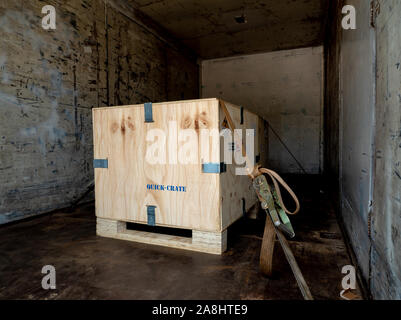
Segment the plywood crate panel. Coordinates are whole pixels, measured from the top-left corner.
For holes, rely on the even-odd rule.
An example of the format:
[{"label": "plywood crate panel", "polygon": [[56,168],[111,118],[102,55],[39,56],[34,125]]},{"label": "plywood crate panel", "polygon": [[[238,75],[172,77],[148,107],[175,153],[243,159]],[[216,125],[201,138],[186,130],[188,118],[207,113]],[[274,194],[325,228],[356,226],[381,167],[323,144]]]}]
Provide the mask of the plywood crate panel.
[{"label": "plywood crate panel", "polygon": [[[256,115],[232,104],[216,99],[197,100],[157,103],[151,104],[151,114],[153,122],[145,122],[145,105],[139,105],[93,108],[94,152],[94,159],[107,160],[107,168],[95,168],[96,215],[102,227],[98,229],[98,234],[128,239],[128,236],[115,236],[126,232],[133,234],[132,230],[127,230],[122,227],[111,235],[104,226],[108,219],[111,224],[116,221],[121,223],[130,222],[148,224],[149,206],[154,206],[155,225],[176,228],[189,229],[195,232],[209,232],[213,240],[216,234],[221,235],[219,242],[224,241],[226,228],[238,219],[257,202],[250,179],[246,176],[235,175],[236,164],[228,164],[224,173],[205,173],[201,164],[205,162],[202,157],[205,153],[200,142],[191,153],[197,161],[186,164],[180,163],[180,150],[186,150],[184,145],[187,141],[180,141],[176,138],[186,129],[192,129],[198,142],[203,129],[214,129],[220,131],[227,126],[227,120],[220,105],[224,103],[237,129],[254,129],[254,152],[262,164],[267,160],[267,130],[266,123]],[[146,158],[146,154],[157,139],[149,142],[149,136],[153,128],[164,133],[166,141],[166,163],[151,164]],[[224,144],[222,139],[210,139],[206,154],[210,157],[207,162],[219,164],[223,161]],[[209,245],[202,245],[195,250],[208,252],[205,248]],[[168,148],[170,141],[176,142],[176,148]],[[167,239],[159,242],[152,241],[151,243],[166,245]],[[191,250],[191,245],[173,246]],[[138,233],[130,239],[138,242]],[[218,252],[224,251],[225,247],[224,242]],[[177,124],[175,131],[173,123]]]}]

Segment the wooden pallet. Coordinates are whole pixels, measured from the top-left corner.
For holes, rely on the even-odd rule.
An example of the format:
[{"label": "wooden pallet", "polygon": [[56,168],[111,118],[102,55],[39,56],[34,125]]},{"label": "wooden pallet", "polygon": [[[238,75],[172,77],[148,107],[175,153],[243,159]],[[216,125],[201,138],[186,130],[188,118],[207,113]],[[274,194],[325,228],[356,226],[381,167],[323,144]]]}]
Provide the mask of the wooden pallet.
[{"label": "wooden pallet", "polygon": [[131,241],[180,249],[184,249],[212,254],[222,254],[227,248],[227,230],[220,232],[209,232],[194,230],[192,230],[192,237],[190,238],[143,231],[131,230],[127,230],[127,222],[101,218],[97,217],[97,235],[104,237]]}]

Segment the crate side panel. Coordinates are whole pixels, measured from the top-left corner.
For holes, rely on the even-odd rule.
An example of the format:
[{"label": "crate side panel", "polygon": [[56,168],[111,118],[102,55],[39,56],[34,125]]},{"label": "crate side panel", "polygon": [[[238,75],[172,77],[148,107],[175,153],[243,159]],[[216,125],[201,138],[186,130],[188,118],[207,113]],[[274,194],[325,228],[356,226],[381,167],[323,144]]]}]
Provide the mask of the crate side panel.
[{"label": "crate side panel", "polygon": [[269,129],[268,122],[262,118],[260,116],[259,118],[258,133],[258,137],[259,153],[260,159],[259,163],[261,167],[268,168],[269,143]]},{"label": "crate side panel", "polygon": [[[235,170],[238,166],[235,164],[235,160],[233,155],[232,165],[227,165],[227,172],[223,173],[220,178],[221,188],[222,222],[222,228],[225,229],[243,215],[243,210],[247,211],[257,202],[257,198],[252,186],[252,180],[247,176],[237,175]],[[242,129],[242,133],[244,141],[246,136],[246,129],[254,129],[254,152],[255,156],[260,154],[263,150],[260,146],[263,138],[260,134],[261,129],[260,126],[261,122],[258,116],[244,109],[243,114],[243,124],[241,124],[241,108],[230,103],[224,102],[236,129]],[[220,125],[221,129],[227,126],[227,120],[221,107],[219,112],[220,120]],[[224,149],[230,147],[221,143],[221,156],[223,159]],[[241,156],[241,152],[237,144],[234,152]]]},{"label": "crate side panel", "polygon": [[[107,139],[104,144],[108,145],[108,154],[102,156],[109,159],[109,169],[97,169],[97,174],[101,177],[96,186],[96,198],[102,198],[97,201],[97,216],[120,220],[147,223],[147,205],[156,205],[155,214],[157,225],[162,225],[201,230],[220,230],[219,201],[219,175],[202,174],[198,157],[195,164],[182,164],[180,155],[187,153],[198,156],[199,152],[197,145],[193,150],[193,143],[181,139],[184,128],[188,132],[193,131],[197,142],[199,130],[203,128],[218,128],[218,109],[216,100],[205,101],[179,102],[172,104],[153,104],[153,123],[144,123],[144,106],[122,108],[104,109],[97,111],[105,114],[103,121],[102,134],[102,139]],[[218,145],[210,145],[211,152],[218,155]],[[176,141],[176,148],[170,149],[170,141]],[[185,191],[170,191],[178,187]],[[176,123],[178,127],[175,134],[173,127]],[[146,157],[147,153],[156,157]]]},{"label": "crate side panel", "polygon": [[[106,130],[108,123],[107,114],[96,109],[92,109],[93,129],[94,157],[94,159],[107,159],[109,154],[109,143],[108,130]],[[107,169],[98,168],[94,168],[95,194],[95,199],[96,215],[99,217],[107,217],[107,212],[111,212],[110,202],[108,200],[107,193],[108,195],[109,173]]]}]

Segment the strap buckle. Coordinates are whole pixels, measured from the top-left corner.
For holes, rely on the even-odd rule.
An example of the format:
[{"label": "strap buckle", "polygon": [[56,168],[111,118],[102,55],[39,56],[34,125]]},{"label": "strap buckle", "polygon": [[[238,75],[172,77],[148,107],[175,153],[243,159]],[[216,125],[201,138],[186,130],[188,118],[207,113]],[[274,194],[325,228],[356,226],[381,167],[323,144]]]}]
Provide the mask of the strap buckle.
[{"label": "strap buckle", "polygon": [[263,208],[271,219],[276,228],[280,230],[289,237],[291,238],[295,237],[295,233],[289,218],[280,204],[278,198],[277,194],[275,190],[272,191],[267,181],[265,176],[262,174],[255,178],[253,182],[253,186],[257,194]]}]

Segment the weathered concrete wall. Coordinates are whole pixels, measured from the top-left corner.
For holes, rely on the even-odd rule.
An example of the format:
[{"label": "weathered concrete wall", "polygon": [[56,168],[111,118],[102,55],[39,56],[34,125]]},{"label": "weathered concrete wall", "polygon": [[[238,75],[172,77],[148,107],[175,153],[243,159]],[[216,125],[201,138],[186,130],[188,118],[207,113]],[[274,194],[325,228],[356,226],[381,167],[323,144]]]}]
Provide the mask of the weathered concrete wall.
[{"label": "weathered concrete wall", "polygon": [[[321,152],[323,89],[322,73],[323,65],[323,47],[308,48],[212,60],[205,60],[202,64],[202,97],[218,97],[246,108],[262,116],[269,121],[270,125],[279,135],[308,173],[316,174],[320,172],[321,166]],[[269,158],[269,167],[284,173],[302,173],[300,168],[288,152],[274,135],[270,133]]]},{"label": "weathered concrete wall", "polygon": [[370,23],[370,2],[363,0],[354,0],[344,3],[354,5],[357,13],[357,30],[344,30],[341,44],[340,87],[341,96],[340,101],[340,161],[341,203],[343,219],[354,248],[354,251],[359,262],[360,269],[365,279],[369,279],[370,262],[370,253],[369,226],[371,217],[373,177],[374,129],[375,83],[375,32]]},{"label": "weathered concrete wall", "polygon": [[[339,195],[339,180],[339,120],[340,116],[339,96],[340,54],[342,33],[341,22],[341,16],[342,0],[330,1],[325,43],[324,47],[325,81],[325,86],[324,123],[324,174],[328,180],[333,182],[329,184],[332,194]],[[336,196],[336,202],[339,203],[339,198]]]},{"label": "weathered concrete wall", "polygon": [[[93,176],[92,161],[93,157],[91,108],[101,106],[198,97],[198,69],[196,63],[187,59],[153,34],[100,0],[44,1],[9,0],[0,2],[0,224],[68,205],[85,191]],[[41,26],[42,15],[41,10],[46,3],[55,6],[57,13],[57,30],[44,30]]]},{"label": "weathered concrete wall", "polygon": [[401,32],[401,2],[397,0],[379,0],[381,9],[376,22],[377,26],[377,63],[376,118],[375,154],[376,159],[372,230],[372,238],[373,244],[371,256],[371,290],[375,298],[382,299],[401,299],[401,167]]},{"label": "weathered concrete wall", "polygon": [[401,299],[401,262],[399,258],[401,251],[401,176],[400,172],[401,160],[401,100],[400,96],[401,74],[401,36],[399,32],[401,28],[401,3],[397,0],[380,0],[381,9],[376,22],[376,28],[371,27],[371,17],[370,2],[362,0],[348,0],[343,3],[355,6],[357,17],[357,30],[341,30],[341,2],[331,5],[330,18],[337,23],[330,22],[326,50],[326,98],[328,111],[326,115],[326,145],[325,152],[327,169],[330,177],[335,176],[337,168],[337,158],[340,185],[341,213],[362,274],[367,283],[373,297],[377,299]]}]

